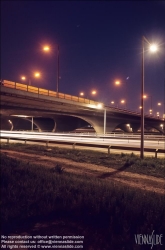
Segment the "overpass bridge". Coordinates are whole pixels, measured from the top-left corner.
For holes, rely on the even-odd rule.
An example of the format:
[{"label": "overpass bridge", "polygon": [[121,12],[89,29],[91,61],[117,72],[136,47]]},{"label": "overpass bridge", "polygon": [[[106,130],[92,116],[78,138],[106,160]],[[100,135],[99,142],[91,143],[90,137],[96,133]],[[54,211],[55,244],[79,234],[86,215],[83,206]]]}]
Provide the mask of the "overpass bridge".
[{"label": "overpass bridge", "polygon": [[[35,126],[40,131],[54,131],[58,132],[63,131],[70,131],[88,124],[92,126],[97,133],[102,133],[111,132],[118,128],[119,128],[126,132],[137,132],[140,128],[141,117],[140,113],[104,105],[103,103],[98,102],[84,98],[56,92],[49,90],[6,80],[2,80],[0,88],[1,114],[1,129],[15,130],[20,129],[28,129],[31,124]],[[165,120],[147,115],[145,115],[145,129],[149,130],[153,128],[163,134],[165,131]]]}]

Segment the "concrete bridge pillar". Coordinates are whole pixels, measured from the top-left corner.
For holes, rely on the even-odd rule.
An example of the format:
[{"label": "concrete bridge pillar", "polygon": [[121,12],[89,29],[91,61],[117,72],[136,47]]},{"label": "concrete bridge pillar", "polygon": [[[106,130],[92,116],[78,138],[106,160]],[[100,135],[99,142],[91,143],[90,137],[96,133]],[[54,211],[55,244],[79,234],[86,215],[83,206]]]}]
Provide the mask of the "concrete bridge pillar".
[{"label": "concrete bridge pillar", "polygon": [[[104,118],[100,116],[101,117],[97,116],[81,116],[80,118],[84,119],[84,120],[92,126],[96,132],[96,133],[101,134],[105,133],[104,132]],[[119,122],[108,117],[106,119],[106,133],[111,132],[114,130],[119,123]]]},{"label": "concrete bridge pillar", "polygon": [[132,129],[132,132],[135,133],[140,129],[140,123],[131,123],[130,125]]},{"label": "concrete bridge pillar", "polygon": [[[37,127],[39,131],[40,132],[44,131],[51,132],[55,132],[56,124],[53,118],[41,117],[33,117],[33,122]],[[32,122],[31,118],[30,121]]]},{"label": "concrete bridge pillar", "polygon": [[88,125],[88,123],[84,120],[81,118],[76,117],[72,116],[57,115],[55,116],[54,117],[55,123],[56,123],[55,127],[55,131],[58,132],[66,132],[75,130],[75,129],[83,127]]},{"label": "concrete bridge pillar", "polygon": [[162,134],[165,134],[165,122],[164,121],[160,121],[158,122],[154,122],[150,123],[152,122],[148,122],[145,124],[145,128],[147,129],[151,129],[154,128],[155,129]]}]

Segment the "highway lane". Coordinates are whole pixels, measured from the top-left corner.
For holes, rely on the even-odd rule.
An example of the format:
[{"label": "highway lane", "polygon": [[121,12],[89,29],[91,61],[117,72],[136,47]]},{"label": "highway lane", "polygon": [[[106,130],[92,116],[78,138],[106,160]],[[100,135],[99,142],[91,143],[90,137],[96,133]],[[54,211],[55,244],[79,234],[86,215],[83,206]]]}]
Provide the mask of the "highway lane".
[{"label": "highway lane", "polygon": [[[132,134],[126,133],[120,133],[114,132],[103,134],[99,134],[95,132],[90,132],[79,133],[71,132],[63,133],[65,132],[60,133],[54,132],[56,133],[51,132],[25,131],[8,131],[2,130],[0,133],[9,134],[17,134],[39,135],[56,136],[60,136],[77,137],[91,137],[96,138],[94,137],[101,138],[119,138],[132,139],[139,138],[140,140],[140,134],[136,134],[130,133]],[[159,140],[165,141],[165,136],[163,135],[155,135],[149,134],[151,135],[146,134],[145,136],[144,134],[144,139],[151,139],[157,141],[161,141]]]},{"label": "highway lane", "polygon": [[[64,142],[81,143],[88,143],[98,145],[96,144],[107,145],[115,145],[122,146],[139,147],[140,149],[140,140],[139,136],[134,138],[133,136],[129,137],[119,137],[119,135],[117,135],[118,137],[107,136],[106,134],[106,137],[100,135],[99,137],[95,135],[86,135],[86,136],[74,134],[70,134],[50,133],[41,133],[21,131],[22,132],[16,131],[0,131],[1,137],[4,138],[8,138],[13,139],[15,138],[20,139],[31,140],[54,141]],[[160,136],[155,138],[147,136],[147,137],[144,141],[144,147],[149,148],[154,148],[165,149],[165,144],[164,137]]]}]

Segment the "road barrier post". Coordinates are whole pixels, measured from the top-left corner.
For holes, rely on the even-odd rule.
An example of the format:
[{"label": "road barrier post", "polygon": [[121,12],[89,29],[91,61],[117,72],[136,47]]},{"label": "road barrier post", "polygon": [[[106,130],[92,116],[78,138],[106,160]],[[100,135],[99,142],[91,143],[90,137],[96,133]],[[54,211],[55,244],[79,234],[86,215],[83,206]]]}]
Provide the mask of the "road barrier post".
[{"label": "road barrier post", "polygon": [[108,146],[108,154],[110,154],[110,150],[111,146]]},{"label": "road barrier post", "polygon": [[155,158],[157,158],[158,149],[156,149],[155,152]]}]

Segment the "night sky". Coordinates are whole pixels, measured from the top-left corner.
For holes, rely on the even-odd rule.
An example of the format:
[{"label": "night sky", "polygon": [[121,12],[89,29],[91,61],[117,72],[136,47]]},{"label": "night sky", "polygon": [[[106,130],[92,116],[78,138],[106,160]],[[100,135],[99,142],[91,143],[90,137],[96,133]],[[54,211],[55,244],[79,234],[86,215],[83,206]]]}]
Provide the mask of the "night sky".
[{"label": "night sky", "polygon": [[[60,71],[59,92],[75,95],[79,95],[80,91],[84,91],[86,97],[97,100],[109,105],[113,101],[121,107],[124,107],[119,103],[121,99],[126,99],[127,103],[127,108],[138,111],[140,104],[140,95],[142,56],[142,36],[144,36],[152,43],[157,43],[160,49],[154,54],[148,51],[148,45],[145,43],[145,94],[149,96],[145,101],[145,112],[149,113],[150,106],[152,101],[153,114],[159,111],[161,117],[164,111],[165,65],[165,1],[1,1],[1,2],[1,78],[13,81],[22,82],[21,76],[26,75],[32,79],[32,85],[48,89],[56,90],[57,66],[57,44],[59,45],[60,55]],[[51,46],[51,51],[48,53],[43,52],[42,46],[46,44]],[[35,79],[32,74],[36,71],[42,72],[40,79]],[[97,92],[97,97],[91,97],[91,90],[95,89]],[[121,86],[115,86],[115,80],[121,80]],[[163,104],[160,106],[156,105],[159,101]]]}]

